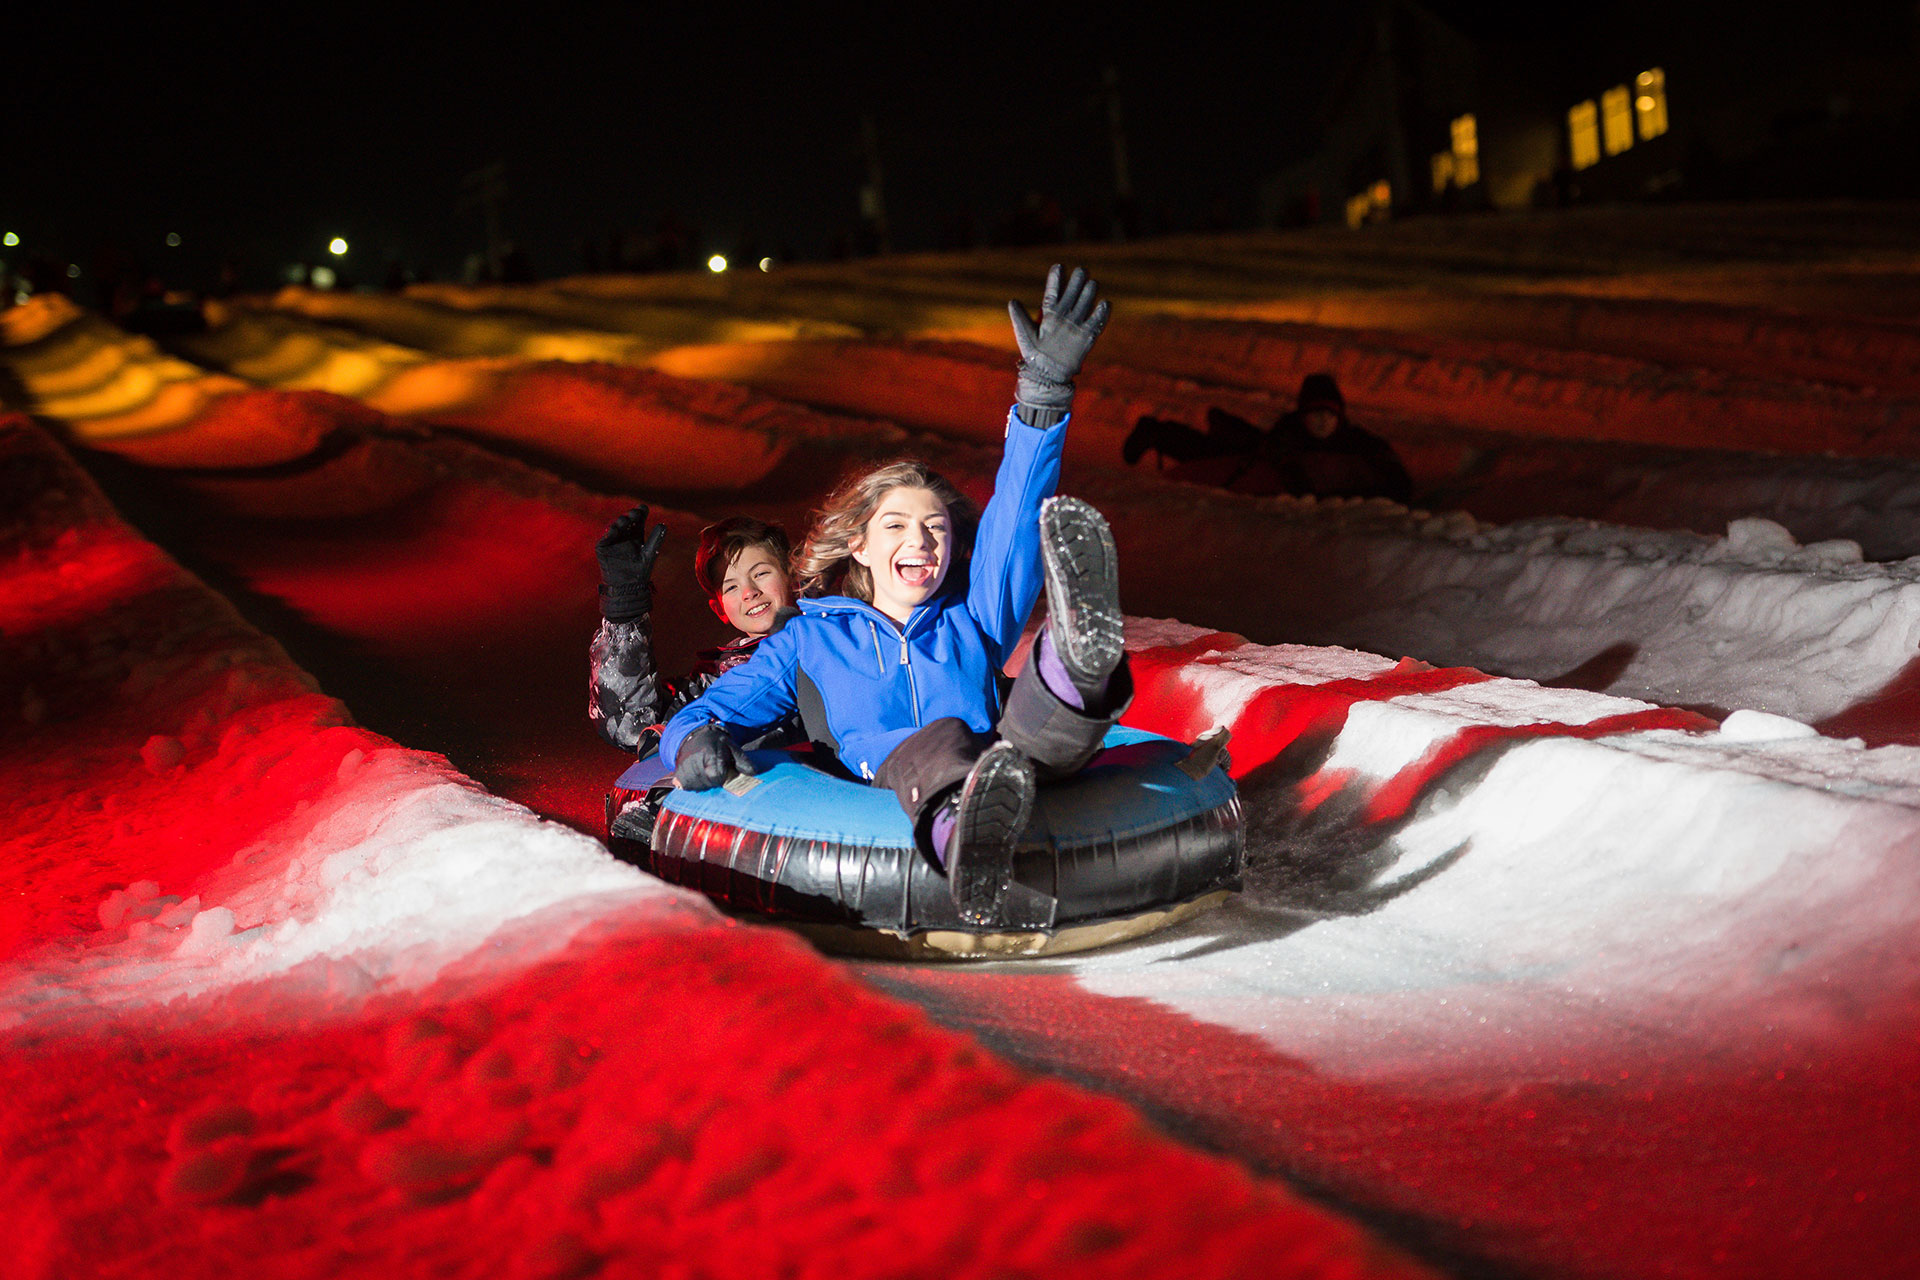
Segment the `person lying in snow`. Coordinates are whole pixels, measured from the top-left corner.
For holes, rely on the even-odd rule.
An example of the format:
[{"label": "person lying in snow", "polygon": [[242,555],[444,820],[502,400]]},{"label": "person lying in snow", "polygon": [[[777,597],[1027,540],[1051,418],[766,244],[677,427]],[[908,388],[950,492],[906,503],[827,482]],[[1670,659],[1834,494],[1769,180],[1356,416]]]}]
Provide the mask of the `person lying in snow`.
[{"label": "person lying in snow", "polygon": [[[661,680],[656,665],[651,628],[652,567],[667,530],[661,524],[647,530],[649,508],[643,502],[615,520],[595,546],[603,582],[599,589],[602,621],[590,645],[589,716],[606,741],[643,759],[655,753],[665,720],[698,696],[723,673],[749,660],[760,644],[792,614],[793,594],[787,570],[791,544],[783,528],[748,517],[733,517],[705,528],[694,558],[694,571],[714,613],[740,633],[729,641],[700,653],[692,670],[679,682]],[[748,745],[783,748],[803,741],[797,716],[775,725]],[[650,789],[635,837],[644,840],[670,784]]]},{"label": "person lying in snow", "polygon": [[1205,433],[1184,424],[1142,416],[1123,444],[1123,461],[1135,465],[1149,449],[1176,465],[1171,472],[1180,478],[1245,493],[1327,497],[1385,497],[1404,505],[1411,501],[1413,483],[1388,441],[1349,422],[1341,389],[1330,374],[1316,372],[1303,379],[1294,410],[1278,419],[1267,432],[1222,408],[1209,408]]},{"label": "person lying in snow", "polygon": [[[759,734],[804,710],[810,737],[830,745],[847,771],[896,793],[922,849],[946,873],[957,909],[969,923],[991,923],[1003,913],[1016,841],[1031,814],[1037,780],[1069,775],[1087,764],[1132,696],[1117,595],[1117,562],[1110,530],[1095,509],[1073,498],[1054,498],[1076,373],[1110,314],[1093,281],[1077,268],[1063,286],[1058,265],[1048,276],[1038,328],[1017,302],[1009,305],[1022,360],[993,494],[983,513],[921,461],[898,461],[847,481],[827,500],[794,564],[803,590],[799,615],[761,643],[752,661],[728,671],[669,720],[660,743],[682,786],[705,790],[754,769],[742,748]],[[1031,659],[1003,695],[1002,673],[1044,582],[1051,613]]]}]

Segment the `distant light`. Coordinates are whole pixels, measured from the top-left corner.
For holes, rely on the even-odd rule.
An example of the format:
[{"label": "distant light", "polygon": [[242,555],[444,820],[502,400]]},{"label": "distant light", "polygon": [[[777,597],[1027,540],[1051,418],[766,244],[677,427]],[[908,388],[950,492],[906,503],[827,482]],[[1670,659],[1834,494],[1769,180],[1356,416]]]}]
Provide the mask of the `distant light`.
[{"label": "distant light", "polygon": [[773,264],[771,257],[764,257],[758,262],[759,269],[763,272],[770,272]]},{"label": "distant light", "polygon": [[722,273],[728,269],[728,261],[723,255],[715,254],[708,259],[707,264],[709,270],[714,273]]},{"label": "distant light", "polygon": [[317,289],[326,290],[333,288],[337,281],[337,276],[333,269],[324,265],[312,267],[309,278],[312,286]]},{"label": "distant light", "polygon": [[1600,158],[1599,108],[1591,98],[1569,109],[1567,116],[1569,136],[1569,157],[1573,169],[1579,171],[1597,164]]},{"label": "distant light", "polygon": [[78,264],[69,264],[65,273],[69,279],[78,279],[81,275],[81,270]]},{"label": "distant light", "polygon": [[1600,121],[1603,150],[1609,156],[1621,153],[1632,145],[1634,128],[1632,98],[1626,85],[1617,85],[1601,94]]},{"label": "distant light", "polygon": [[0,243],[4,243],[6,247],[13,247],[20,244],[20,239],[16,232],[8,231],[0,239]]},{"label": "distant light", "polygon": [[344,256],[348,251],[348,244],[343,238],[335,237],[330,241],[328,246],[329,252],[336,256]]},{"label": "distant light", "polygon": [[165,238],[165,243],[170,247],[179,247],[182,242],[181,236],[176,232],[169,232]]}]

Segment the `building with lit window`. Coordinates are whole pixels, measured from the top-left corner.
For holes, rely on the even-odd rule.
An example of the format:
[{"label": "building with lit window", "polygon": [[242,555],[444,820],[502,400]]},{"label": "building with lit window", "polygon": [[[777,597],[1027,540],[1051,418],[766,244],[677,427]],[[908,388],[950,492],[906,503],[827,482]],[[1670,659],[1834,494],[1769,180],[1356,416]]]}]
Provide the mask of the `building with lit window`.
[{"label": "building with lit window", "polygon": [[1909,0],[1835,0],[1844,13],[1801,11],[1755,21],[1750,10],[1727,2],[1678,7],[1652,0],[1598,0],[1583,6],[1487,5],[1461,0],[1375,0],[1320,116],[1303,134],[1303,152],[1261,185],[1258,206],[1267,224],[1342,219],[1354,226],[1406,214],[1638,199],[1920,194],[1920,13]]}]

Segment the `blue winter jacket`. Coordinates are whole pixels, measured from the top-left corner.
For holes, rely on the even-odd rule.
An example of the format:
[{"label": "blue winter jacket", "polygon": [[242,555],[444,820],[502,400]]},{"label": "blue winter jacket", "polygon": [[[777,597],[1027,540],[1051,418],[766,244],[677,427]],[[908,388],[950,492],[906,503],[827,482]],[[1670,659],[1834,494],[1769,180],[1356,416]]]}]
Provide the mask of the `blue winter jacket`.
[{"label": "blue winter jacket", "polygon": [[978,732],[992,729],[1000,712],[997,676],[1012,651],[1043,585],[1038,532],[1039,507],[1057,489],[1067,419],[1046,430],[1033,429],[1010,412],[1002,462],[976,534],[965,597],[946,592],[914,609],[904,627],[870,604],[844,595],[800,600],[800,615],[761,642],[753,659],[726,672],[669,720],[661,737],[661,759],[673,761],[685,736],[699,725],[718,721],[739,742],[796,713],[804,681],[817,688],[841,763],[869,780],[898,744],[928,722],[957,716]]}]

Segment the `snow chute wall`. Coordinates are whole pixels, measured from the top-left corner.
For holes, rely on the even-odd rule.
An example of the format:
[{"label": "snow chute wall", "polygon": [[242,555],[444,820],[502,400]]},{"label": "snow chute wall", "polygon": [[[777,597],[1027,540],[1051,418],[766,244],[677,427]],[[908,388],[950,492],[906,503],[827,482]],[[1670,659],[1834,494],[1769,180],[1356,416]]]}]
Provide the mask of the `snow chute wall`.
[{"label": "snow chute wall", "polygon": [[[696,889],[733,910],[762,914],[793,925],[830,950],[924,959],[1056,954],[1141,936],[1211,908],[1240,886],[1245,839],[1237,790],[1222,767],[1198,768],[1193,747],[1123,726],[1112,731],[1094,762],[1071,778],[1041,786],[1032,819],[1015,852],[1015,878],[1003,923],[984,927],[961,923],[943,875],[914,846],[910,824],[892,792],[810,768],[783,752],[750,753],[764,771],[729,788],[671,792],[662,806],[648,845],[616,811],[608,835],[616,851],[664,880]],[[634,797],[667,771],[656,759],[631,766],[616,785],[615,798]]]}]

